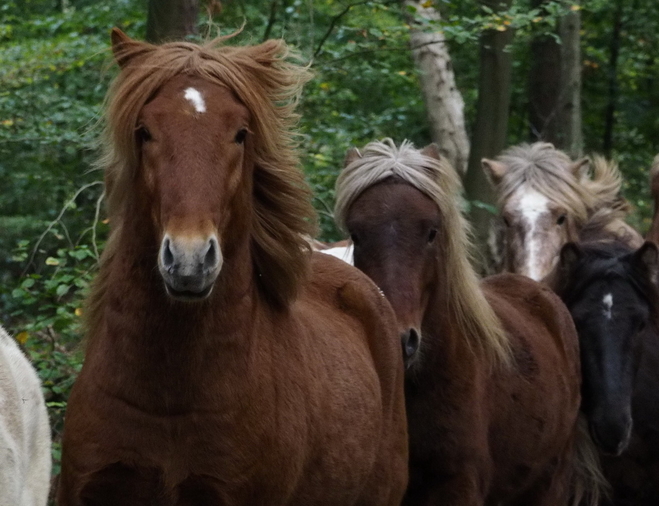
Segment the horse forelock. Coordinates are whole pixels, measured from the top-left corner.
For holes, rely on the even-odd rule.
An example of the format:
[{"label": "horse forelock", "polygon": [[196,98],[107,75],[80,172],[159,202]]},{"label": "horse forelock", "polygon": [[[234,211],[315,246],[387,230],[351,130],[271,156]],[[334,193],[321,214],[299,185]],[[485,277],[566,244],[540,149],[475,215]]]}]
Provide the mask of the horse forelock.
[{"label": "horse forelock", "polygon": [[[222,44],[229,37],[220,37],[201,45],[184,42],[167,43],[159,46],[143,43],[131,44],[117,59],[122,62],[122,70],[112,84],[106,96],[104,130],[99,139],[101,154],[95,165],[105,171],[107,205],[112,227],[112,235],[120,234],[123,206],[131,194],[131,187],[139,164],[138,147],[135,136],[139,113],[165,83],[179,75],[199,77],[229,89],[248,110],[251,116],[250,156],[244,157],[254,162],[252,244],[251,250],[259,285],[269,300],[285,305],[293,298],[307,270],[310,248],[303,236],[315,235],[315,213],[311,204],[311,194],[299,167],[298,136],[293,132],[299,118],[295,110],[303,85],[310,77],[308,69],[290,62],[291,53],[284,42],[271,40],[257,46],[231,47]],[[107,276],[100,274],[88,305],[97,309]],[[104,254],[105,264],[113,257],[118,241],[110,240]]]},{"label": "horse forelock", "polygon": [[534,144],[523,144],[506,149],[497,159],[508,168],[498,186],[499,198],[499,204],[502,208],[514,195],[527,190],[534,190],[544,196],[550,201],[564,209],[567,213],[573,217],[578,225],[586,222],[592,210],[596,208],[597,199],[589,187],[574,176],[570,169],[572,162],[566,154],[556,149],[550,143],[536,143]]},{"label": "horse forelock", "polygon": [[510,343],[500,321],[486,300],[480,288],[478,279],[470,262],[473,251],[470,227],[462,213],[461,180],[446,158],[439,159],[425,155],[406,140],[398,148],[391,138],[380,141],[371,142],[361,150],[361,156],[351,161],[343,170],[337,179],[336,192],[335,220],[345,232],[347,217],[351,204],[368,188],[391,177],[397,177],[421,191],[436,203],[444,220],[443,227],[445,235],[443,272],[447,287],[449,309],[462,334],[472,347],[485,353],[495,362],[509,363]]}]

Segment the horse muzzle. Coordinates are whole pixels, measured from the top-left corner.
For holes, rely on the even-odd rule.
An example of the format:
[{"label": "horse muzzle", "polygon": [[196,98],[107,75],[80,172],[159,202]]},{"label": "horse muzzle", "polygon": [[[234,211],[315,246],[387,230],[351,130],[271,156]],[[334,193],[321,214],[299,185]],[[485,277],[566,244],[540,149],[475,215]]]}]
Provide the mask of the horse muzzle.
[{"label": "horse muzzle", "polygon": [[590,432],[594,442],[603,452],[609,455],[618,456],[628,447],[631,437],[633,422],[631,416],[623,416],[616,420],[597,421],[595,420],[590,420]]},{"label": "horse muzzle", "polygon": [[196,301],[205,299],[210,295],[215,281],[222,267],[223,257],[217,238],[214,234],[209,237],[174,237],[166,234],[162,241],[158,261],[159,270],[164,282],[168,295],[177,300]]}]

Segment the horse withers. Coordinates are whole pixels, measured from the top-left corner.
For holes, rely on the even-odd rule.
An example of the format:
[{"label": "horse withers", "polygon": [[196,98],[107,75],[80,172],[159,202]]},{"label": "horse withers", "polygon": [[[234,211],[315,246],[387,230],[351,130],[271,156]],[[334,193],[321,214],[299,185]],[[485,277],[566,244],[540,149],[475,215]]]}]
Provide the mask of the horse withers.
[{"label": "horse withers", "polygon": [[650,241],[637,250],[622,242],[593,242],[581,244],[569,243],[562,248],[559,264],[545,281],[563,298],[573,317],[580,337],[583,384],[582,389],[582,408],[587,417],[592,438],[601,450],[605,475],[612,486],[611,503],[621,506],[649,506],[659,503],[659,338],[657,323],[659,312],[659,293],[656,284],[659,267],[659,251]]},{"label": "horse withers", "polygon": [[271,40],[257,46],[229,47],[220,38],[201,46],[181,41],[158,46],[137,42],[115,29],[112,37],[114,54],[122,70],[109,92],[103,155],[111,232],[87,306],[87,347],[84,365],[71,393],[65,420],[58,505],[63,506],[96,505],[212,506],[222,505],[398,505],[406,488],[408,459],[402,361],[391,306],[363,273],[327,255],[311,254],[307,237],[313,237],[314,214],[294,143],[295,104],[308,71],[287,61],[284,42]]},{"label": "horse withers", "polygon": [[48,416],[40,381],[36,372],[15,341],[0,326],[0,506],[46,506],[49,494],[51,466],[51,437]]},{"label": "horse withers", "polygon": [[585,224],[598,222],[597,237],[626,241],[631,247],[640,247],[643,241],[640,235],[623,221],[629,207],[621,196],[622,177],[616,165],[596,155],[592,161],[586,158],[574,162],[564,153],[548,143],[538,142],[530,145],[524,144],[507,149],[495,160],[483,159],[482,165],[498,196],[500,216],[493,229],[490,247],[498,250],[492,254],[497,260],[496,270],[523,274],[537,281],[544,279],[556,264],[561,247],[568,242],[585,240],[580,233]]},{"label": "horse withers", "polygon": [[524,276],[505,274],[479,281],[471,265],[467,223],[461,213],[459,177],[433,144],[420,152],[407,142],[398,147],[389,139],[368,144],[362,151],[353,149],[337,182],[336,215],[339,225],[349,233],[354,246],[354,263],[371,277],[390,300],[396,313],[403,352],[407,358],[406,399],[410,438],[410,484],[403,504],[468,506],[501,505],[560,505],[587,489],[596,500],[595,470],[587,466],[585,457],[592,449],[577,427],[580,401],[580,376],[578,338],[569,313],[554,292]]}]

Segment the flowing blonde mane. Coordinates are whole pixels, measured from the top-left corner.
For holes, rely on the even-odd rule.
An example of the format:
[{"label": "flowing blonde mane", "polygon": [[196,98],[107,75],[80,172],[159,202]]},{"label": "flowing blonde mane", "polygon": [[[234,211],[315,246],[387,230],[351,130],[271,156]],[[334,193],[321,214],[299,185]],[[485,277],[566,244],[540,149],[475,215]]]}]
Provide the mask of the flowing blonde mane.
[{"label": "flowing blonde mane", "polygon": [[109,89],[106,99],[105,128],[99,142],[102,153],[96,165],[105,171],[108,211],[113,229],[104,254],[100,272],[89,302],[92,321],[101,304],[108,270],[104,268],[114,256],[123,219],[122,210],[139,163],[135,132],[140,111],[164,83],[181,74],[200,77],[230,89],[251,113],[251,159],[255,160],[253,188],[252,257],[260,287],[269,300],[285,306],[295,295],[300,282],[306,274],[310,248],[304,237],[315,235],[315,214],[311,204],[310,191],[299,166],[296,136],[293,129],[298,119],[295,109],[303,85],[310,77],[308,70],[287,61],[290,53],[283,41],[271,40],[257,46],[234,47],[222,45],[228,37],[221,37],[201,45],[184,42],[174,42],[157,46],[128,39],[113,50],[122,70]]},{"label": "flowing blonde mane", "polygon": [[497,186],[501,206],[523,185],[527,185],[562,207],[575,218],[577,226],[582,226],[598,210],[606,208],[627,212],[626,202],[621,196],[622,178],[616,164],[596,155],[593,159],[591,172],[584,170],[575,175],[573,171],[574,163],[567,155],[549,143],[540,142],[532,144],[523,144],[507,149],[496,159],[508,168]]},{"label": "flowing blonde mane", "polygon": [[488,355],[495,361],[508,363],[510,358],[510,343],[500,321],[482,293],[477,276],[470,262],[472,250],[472,244],[469,238],[470,228],[461,211],[461,198],[462,186],[458,175],[445,157],[438,159],[425,155],[414,147],[410,141],[404,141],[398,148],[390,138],[382,140],[370,143],[361,151],[361,156],[355,159],[345,167],[337,180],[335,218],[340,227],[345,230],[346,219],[350,206],[361,193],[371,186],[392,176],[397,176],[431,198],[437,205],[443,217],[445,234],[443,247],[445,253],[441,267],[448,292],[447,303],[460,332],[472,347]]}]

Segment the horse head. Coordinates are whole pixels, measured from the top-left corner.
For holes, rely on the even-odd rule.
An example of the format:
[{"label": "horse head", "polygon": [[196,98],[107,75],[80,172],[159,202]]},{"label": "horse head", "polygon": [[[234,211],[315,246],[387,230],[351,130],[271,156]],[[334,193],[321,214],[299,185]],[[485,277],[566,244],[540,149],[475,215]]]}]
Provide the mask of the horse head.
[{"label": "horse head", "polygon": [[628,446],[633,423],[631,406],[635,375],[638,368],[644,332],[656,332],[655,320],[659,298],[655,284],[659,263],[657,247],[652,243],[645,243],[638,251],[615,243],[597,243],[580,246],[569,242],[561,250],[559,264],[547,281],[563,299],[572,314],[579,335],[582,367],[582,408],[589,421],[591,435],[598,446],[607,453],[618,455]]},{"label": "horse head", "polygon": [[132,40],[115,28],[112,35],[113,53],[122,70],[109,95],[107,138],[109,147],[104,160],[111,215],[121,213],[119,223],[137,219],[148,221],[146,228],[157,243],[157,267],[168,295],[175,300],[198,301],[206,299],[226,271],[240,271],[244,283],[224,283],[240,291],[253,277],[269,298],[283,304],[291,298],[300,279],[305,275],[309,247],[302,237],[313,231],[313,215],[289,129],[297,118],[292,109],[307,75],[306,71],[284,61],[287,51],[282,41],[269,41],[260,45],[241,48],[216,47],[223,39],[199,46],[184,41],[156,46]]},{"label": "horse head", "polygon": [[577,241],[579,226],[586,218],[586,199],[580,181],[589,162],[586,158],[573,164],[566,155],[546,143],[537,143],[530,146],[522,146],[509,150],[497,160],[483,160],[481,165],[500,196],[501,219],[504,225],[504,266],[507,271],[521,274],[538,281],[544,278],[554,266],[561,247],[568,241]]}]

